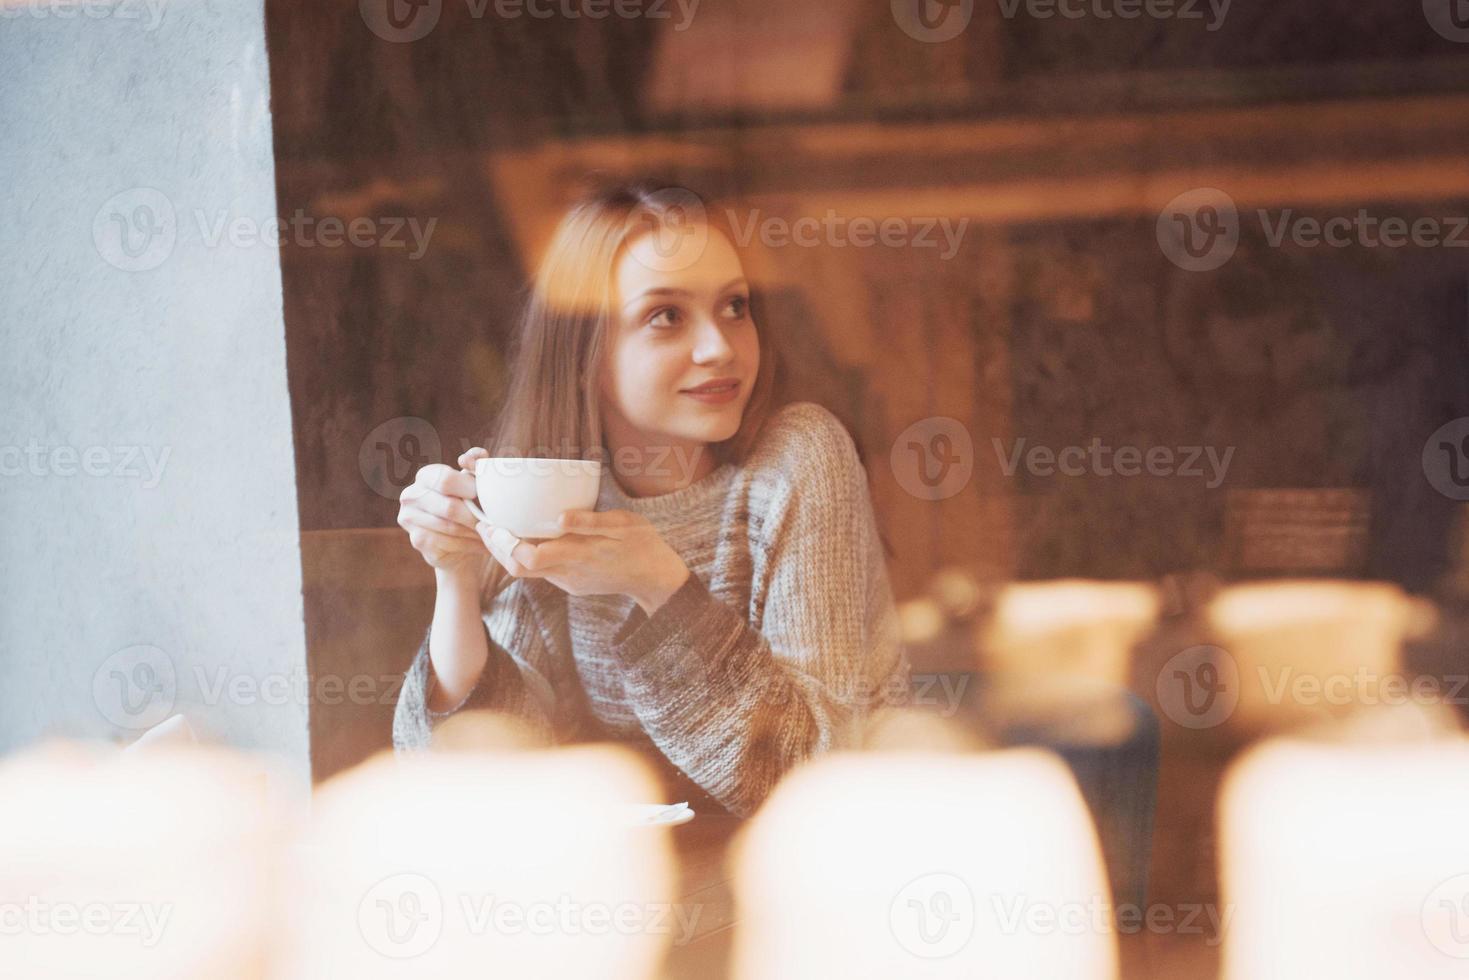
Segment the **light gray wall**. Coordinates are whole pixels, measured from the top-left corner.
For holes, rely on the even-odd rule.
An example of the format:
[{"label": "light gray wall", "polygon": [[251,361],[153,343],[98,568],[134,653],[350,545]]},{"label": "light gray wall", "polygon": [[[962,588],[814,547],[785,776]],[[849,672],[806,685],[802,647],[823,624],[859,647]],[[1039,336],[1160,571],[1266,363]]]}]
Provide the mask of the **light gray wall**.
[{"label": "light gray wall", "polygon": [[151,722],[181,711],[205,737],[280,753],[303,782],[307,778],[308,734],[298,526],[277,245],[251,234],[276,214],[268,78],[261,0],[91,0],[81,3],[23,0],[0,11],[0,671],[0,752],[52,733],[128,741]]}]

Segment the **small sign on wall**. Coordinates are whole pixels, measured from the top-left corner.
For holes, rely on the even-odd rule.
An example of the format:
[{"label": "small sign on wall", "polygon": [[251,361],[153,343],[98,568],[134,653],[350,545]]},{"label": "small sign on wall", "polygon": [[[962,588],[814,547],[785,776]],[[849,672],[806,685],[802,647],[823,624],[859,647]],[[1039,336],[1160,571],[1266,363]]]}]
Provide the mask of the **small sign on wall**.
[{"label": "small sign on wall", "polygon": [[1371,496],[1369,491],[1349,488],[1323,489],[1252,489],[1227,492],[1224,544],[1227,566],[1234,574],[1273,573],[1350,575],[1362,573],[1366,567]]}]

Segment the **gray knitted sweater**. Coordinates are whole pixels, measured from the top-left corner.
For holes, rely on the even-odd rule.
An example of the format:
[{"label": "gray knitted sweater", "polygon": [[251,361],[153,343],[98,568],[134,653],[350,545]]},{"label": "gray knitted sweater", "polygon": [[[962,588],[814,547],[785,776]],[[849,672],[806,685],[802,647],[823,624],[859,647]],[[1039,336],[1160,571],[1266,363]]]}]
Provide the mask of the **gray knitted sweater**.
[{"label": "gray knitted sweater", "polygon": [[685,778],[731,813],[750,814],[792,765],[820,751],[853,744],[865,714],[881,699],[906,695],[909,669],[899,643],[893,600],[863,468],[848,433],[829,411],[813,403],[793,403],[773,412],[743,464],[727,463],[683,490],[650,497],[629,497],[605,469],[597,509],[626,509],[647,516],[692,571],[685,585],[649,617],[626,595],[572,597],[541,579],[517,579],[487,603],[483,616],[490,642],[490,658],[475,688],[457,708],[441,713],[426,709],[433,678],[426,636],[407,673],[393,722],[393,743],[399,752],[429,747],[433,727],[456,710],[480,707],[513,712],[557,742],[618,740],[645,754],[678,787]]}]

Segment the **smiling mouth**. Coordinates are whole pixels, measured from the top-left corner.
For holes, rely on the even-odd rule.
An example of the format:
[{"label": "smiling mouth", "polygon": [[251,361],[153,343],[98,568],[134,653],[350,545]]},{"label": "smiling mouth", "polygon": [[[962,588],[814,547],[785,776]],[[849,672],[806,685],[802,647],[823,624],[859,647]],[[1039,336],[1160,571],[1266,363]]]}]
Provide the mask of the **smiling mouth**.
[{"label": "smiling mouth", "polygon": [[684,393],[697,394],[719,394],[731,392],[739,388],[740,381],[727,381],[725,382],[711,383],[688,389],[683,389]]}]

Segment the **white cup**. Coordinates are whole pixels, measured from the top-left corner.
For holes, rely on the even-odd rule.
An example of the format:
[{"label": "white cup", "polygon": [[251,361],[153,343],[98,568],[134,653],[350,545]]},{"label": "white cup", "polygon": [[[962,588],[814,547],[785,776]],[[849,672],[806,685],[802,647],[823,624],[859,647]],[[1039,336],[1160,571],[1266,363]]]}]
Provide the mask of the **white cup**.
[{"label": "white cup", "polygon": [[504,528],[520,539],[547,539],[561,536],[564,532],[559,525],[559,517],[564,510],[594,510],[599,494],[602,467],[600,462],[592,460],[497,457],[477,460],[475,470],[479,505],[483,512],[475,515],[495,528]]}]

